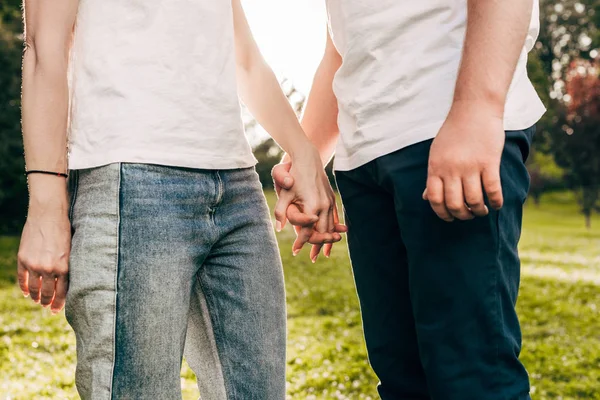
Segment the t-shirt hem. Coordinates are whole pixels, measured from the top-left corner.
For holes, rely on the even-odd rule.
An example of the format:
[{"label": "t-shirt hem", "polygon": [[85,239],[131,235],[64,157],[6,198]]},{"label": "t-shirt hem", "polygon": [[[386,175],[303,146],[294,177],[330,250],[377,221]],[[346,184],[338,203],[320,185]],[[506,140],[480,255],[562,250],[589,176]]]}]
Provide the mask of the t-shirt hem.
[{"label": "t-shirt hem", "polygon": [[434,138],[437,135],[439,128],[436,127],[440,124],[433,124],[413,132],[411,135],[394,137],[388,140],[378,142],[356,153],[349,157],[340,158],[337,154],[334,160],[334,170],[339,171],[348,171],[359,167],[373,160],[414,144]]},{"label": "t-shirt hem", "polygon": [[[348,171],[359,167],[375,159],[392,153],[406,147],[428,140],[435,138],[444,121],[431,124],[424,128],[414,131],[413,134],[407,136],[393,137],[388,140],[378,142],[373,145],[361,150],[349,157],[335,157],[333,169],[337,171]],[[529,113],[517,116],[513,115],[505,120],[504,127],[505,130],[521,130],[529,128],[538,122],[544,114],[546,110],[540,100],[539,106],[537,109]]]},{"label": "t-shirt hem", "polygon": [[247,168],[255,166],[257,161],[252,154],[248,156],[224,157],[209,157],[199,154],[170,154],[168,157],[163,154],[150,154],[145,150],[143,155],[129,152],[113,152],[109,155],[97,156],[91,156],[80,154],[74,152],[69,155],[69,169],[74,170],[86,169],[99,167],[115,163],[134,163],[160,165],[185,168],[218,170]]}]

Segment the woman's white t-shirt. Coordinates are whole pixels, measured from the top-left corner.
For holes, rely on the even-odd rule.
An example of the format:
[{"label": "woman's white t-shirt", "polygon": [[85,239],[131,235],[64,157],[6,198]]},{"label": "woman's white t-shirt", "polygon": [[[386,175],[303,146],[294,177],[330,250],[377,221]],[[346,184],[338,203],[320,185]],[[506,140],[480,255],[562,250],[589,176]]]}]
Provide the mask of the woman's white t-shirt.
[{"label": "woman's white t-shirt", "polygon": [[236,84],[232,5],[230,0],[80,0],[70,64],[71,103],[69,137],[69,168],[78,169],[94,167],[116,162],[133,162],[207,169],[232,169],[252,166],[256,163],[244,133]]}]

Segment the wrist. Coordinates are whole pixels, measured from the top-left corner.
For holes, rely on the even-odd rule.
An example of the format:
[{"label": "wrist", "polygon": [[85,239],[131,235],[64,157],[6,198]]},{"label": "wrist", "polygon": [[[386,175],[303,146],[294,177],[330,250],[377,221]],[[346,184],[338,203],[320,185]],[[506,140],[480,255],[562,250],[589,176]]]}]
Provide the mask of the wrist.
[{"label": "wrist", "polygon": [[303,141],[295,146],[294,146],[293,150],[289,151],[284,158],[293,163],[305,160],[310,160],[315,158],[320,158],[317,150],[313,144],[307,139],[306,141]]},{"label": "wrist", "polygon": [[67,182],[65,178],[51,175],[36,175],[28,176],[29,196],[29,209],[28,216],[36,217],[50,214],[58,216],[67,216],[69,205],[67,189]]},{"label": "wrist", "polygon": [[468,118],[472,119],[473,115],[485,115],[501,119],[504,119],[504,102],[488,100],[490,101],[479,99],[465,99],[455,98],[453,102],[448,117],[455,117],[460,119],[464,118]]}]

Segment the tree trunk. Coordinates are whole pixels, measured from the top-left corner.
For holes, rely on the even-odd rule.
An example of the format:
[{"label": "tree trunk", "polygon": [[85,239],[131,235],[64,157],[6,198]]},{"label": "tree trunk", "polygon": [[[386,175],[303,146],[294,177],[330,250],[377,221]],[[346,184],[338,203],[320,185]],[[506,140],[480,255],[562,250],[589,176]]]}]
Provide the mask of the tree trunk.
[{"label": "tree trunk", "polygon": [[591,228],[591,213],[585,213],[585,220],[586,228],[589,229]]}]

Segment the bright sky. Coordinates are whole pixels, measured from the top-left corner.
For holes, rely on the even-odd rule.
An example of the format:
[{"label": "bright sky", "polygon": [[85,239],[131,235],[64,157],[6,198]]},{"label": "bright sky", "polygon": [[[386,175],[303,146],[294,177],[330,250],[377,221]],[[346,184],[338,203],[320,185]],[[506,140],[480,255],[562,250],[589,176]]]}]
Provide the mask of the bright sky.
[{"label": "bright sky", "polygon": [[255,38],[266,60],[271,66],[279,78],[286,78],[292,81],[297,90],[304,94],[308,94],[314,73],[323,54],[326,37],[326,23],[325,0],[241,0]]}]

